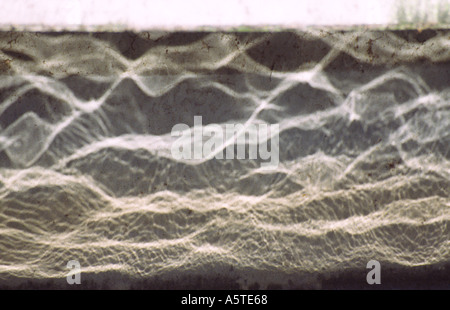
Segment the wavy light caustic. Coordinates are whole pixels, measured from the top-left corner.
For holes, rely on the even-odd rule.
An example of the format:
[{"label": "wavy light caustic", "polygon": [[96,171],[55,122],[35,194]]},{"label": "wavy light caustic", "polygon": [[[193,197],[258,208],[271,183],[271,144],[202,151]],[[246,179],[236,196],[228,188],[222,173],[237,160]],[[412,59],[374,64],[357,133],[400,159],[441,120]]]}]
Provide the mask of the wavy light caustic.
[{"label": "wavy light caustic", "polygon": [[[181,287],[199,275],[203,279],[219,277],[225,287],[228,280],[242,288],[257,287],[266,288],[275,282],[285,287],[325,287],[328,275],[363,270],[370,259],[377,259],[382,266],[410,270],[426,265],[438,269],[450,263],[450,97],[449,78],[450,44],[448,31],[364,32],[337,32],[314,30],[309,32],[251,33],[96,33],[90,34],[0,33],[0,286],[16,287],[28,280],[51,280],[64,287],[68,260],[79,260],[84,278],[94,287],[127,288],[142,280]],[[279,164],[276,170],[260,170],[260,159],[209,159],[201,161],[177,160],[171,156],[172,126],[181,123],[193,126],[194,116],[202,116],[203,124],[279,124]]]}]

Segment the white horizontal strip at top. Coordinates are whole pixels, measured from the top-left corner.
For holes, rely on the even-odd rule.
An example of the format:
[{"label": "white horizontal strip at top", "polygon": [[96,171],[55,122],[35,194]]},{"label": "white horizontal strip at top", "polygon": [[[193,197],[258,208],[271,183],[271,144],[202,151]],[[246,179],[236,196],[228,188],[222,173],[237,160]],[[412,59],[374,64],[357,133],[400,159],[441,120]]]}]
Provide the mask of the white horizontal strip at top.
[{"label": "white horizontal strip at top", "polygon": [[128,29],[139,30],[162,29],[178,29],[193,30],[204,27],[221,28],[248,26],[252,27],[275,26],[282,28],[316,26],[386,25],[424,23],[444,23],[448,23],[448,7],[450,0],[268,0],[161,0],[157,1],[133,0],[49,0],[42,1],[29,0],[0,0],[0,29],[7,29],[52,30],[64,29],[77,30],[119,30]]}]

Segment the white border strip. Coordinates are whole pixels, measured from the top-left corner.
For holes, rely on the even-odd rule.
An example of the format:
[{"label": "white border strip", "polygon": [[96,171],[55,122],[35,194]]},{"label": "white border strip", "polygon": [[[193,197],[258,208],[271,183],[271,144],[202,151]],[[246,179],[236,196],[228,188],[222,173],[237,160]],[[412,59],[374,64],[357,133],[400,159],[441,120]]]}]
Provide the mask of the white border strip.
[{"label": "white border strip", "polygon": [[[192,30],[204,27],[220,28],[257,27],[264,26],[286,28],[301,28],[311,26],[345,26],[360,25],[385,26],[398,24],[398,6],[402,5],[425,14],[429,17],[436,14],[429,14],[434,8],[450,0],[303,0],[278,0],[274,1],[256,0],[161,0],[157,1],[135,0],[46,0],[42,1],[30,0],[0,0],[0,28],[5,29],[10,28],[40,30],[57,30],[66,29],[70,30],[121,29],[143,30],[156,29],[183,29]],[[438,23],[432,17],[427,23]]]}]

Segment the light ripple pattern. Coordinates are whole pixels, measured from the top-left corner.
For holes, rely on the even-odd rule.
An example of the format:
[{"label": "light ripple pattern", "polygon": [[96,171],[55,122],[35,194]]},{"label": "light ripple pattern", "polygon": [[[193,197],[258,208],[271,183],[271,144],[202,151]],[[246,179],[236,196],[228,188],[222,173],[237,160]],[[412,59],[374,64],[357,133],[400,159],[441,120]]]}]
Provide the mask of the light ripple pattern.
[{"label": "light ripple pattern", "polygon": [[[384,288],[450,288],[450,32],[446,30],[402,31],[337,31],[330,29],[311,29],[303,32],[199,33],[144,32],[140,33],[56,33],[2,32],[0,40],[0,288],[67,288],[68,260],[79,260],[82,272],[82,288],[252,288],[366,288],[366,263],[374,258],[381,263]],[[204,124],[279,124],[280,162],[276,170],[260,170],[260,159],[236,159],[174,160],[170,150],[175,138],[170,135],[173,126],[180,123],[194,126],[194,116],[202,116]]]}]

